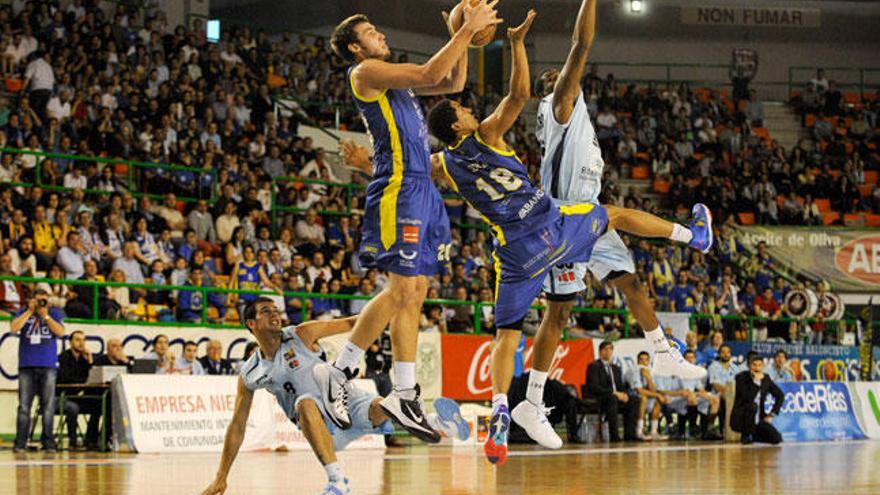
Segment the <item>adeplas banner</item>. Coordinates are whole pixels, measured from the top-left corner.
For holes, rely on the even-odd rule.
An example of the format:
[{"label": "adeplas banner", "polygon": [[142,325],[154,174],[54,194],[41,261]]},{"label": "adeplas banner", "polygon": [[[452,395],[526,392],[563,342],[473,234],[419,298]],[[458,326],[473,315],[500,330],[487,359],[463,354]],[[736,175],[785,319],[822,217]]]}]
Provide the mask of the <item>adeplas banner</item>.
[{"label": "adeplas banner", "polygon": [[785,401],[779,415],[773,418],[772,423],[779,431],[786,442],[843,440],[862,439],[866,437],[856,418],[856,415],[847,385],[839,382],[782,382],[777,384],[785,395]]},{"label": "adeplas banner", "polygon": [[[490,369],[490,361],[493,337],[488,336],[458,335],[444,334],[442,338],[442,390],[445,397],[463,401],[490,400],[492,393],[492,387]],[[548,378],[572,385],[579,391],[586,380],[586,369],[594,359],[593,343],[589,338],[560,342],[558,346],[548,374]],[[533,343],[532,339],[527,339],[527,346],[523,356],[526,369],[531,368]]]},{"label": "adeplas banner", "polygon": [[789,366],[795,374],[796,380],[819,381],[858,381],[860,377],[860,370],[861,362],[859,348],[855,346],[822,346],[798,344],[785,344],[766,342],[729,342],[733,356],[744,361],[749,351],[754,351],[771,361],[776,352],[781,349],[787,353],[789,360]]},{"label": "adeplas banner", "polygon": [[760,242],[765,242],[770,255],[779,266],[786,267],[792,271],[828,281],[835,292],[876,292],[880,286],[880,232],[873,230],[821,230],[792,227],[779,227],[735,226],[738,241],[748,249],[754,251]]},{"label": "adeplas banner", "polygon": [[880,439],[880,383],[872,382],[857,382],[849,384],[853,404],[855,408],[857,418],[862,429],[867,436],[872,439]]}]

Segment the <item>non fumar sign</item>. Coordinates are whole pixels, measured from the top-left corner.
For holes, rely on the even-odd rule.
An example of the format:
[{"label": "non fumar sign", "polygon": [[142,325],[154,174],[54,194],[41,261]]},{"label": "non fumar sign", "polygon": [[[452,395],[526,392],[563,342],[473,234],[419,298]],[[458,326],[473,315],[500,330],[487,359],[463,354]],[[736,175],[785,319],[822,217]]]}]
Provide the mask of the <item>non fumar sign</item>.
[{"label": "non fumar sign", "polygon": [[746,26],[784,28],[816,28],[821,26],[821,15],[819,9],[805,8],[761,7],[711,6],[682,6],[680,17],[682,24],[696,25],[731,26]]}]

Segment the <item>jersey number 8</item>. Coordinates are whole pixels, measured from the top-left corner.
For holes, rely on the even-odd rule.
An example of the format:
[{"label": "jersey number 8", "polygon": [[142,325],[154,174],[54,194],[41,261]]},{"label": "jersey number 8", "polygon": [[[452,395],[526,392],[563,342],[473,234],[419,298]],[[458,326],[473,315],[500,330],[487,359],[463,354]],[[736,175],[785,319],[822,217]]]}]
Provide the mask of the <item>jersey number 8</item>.
[{"label": "jersey number 8", "polygon": [[[514,192],[522,186],[523,181],[514,175],[510,170],[503,168],[495,168],[490,172],[489,177],[495,182],[509,192]],[[503,198],[504,195],[482,178],[478,178],[475,182],[477,189],[487,193],[492,201],[497,201]]]}]

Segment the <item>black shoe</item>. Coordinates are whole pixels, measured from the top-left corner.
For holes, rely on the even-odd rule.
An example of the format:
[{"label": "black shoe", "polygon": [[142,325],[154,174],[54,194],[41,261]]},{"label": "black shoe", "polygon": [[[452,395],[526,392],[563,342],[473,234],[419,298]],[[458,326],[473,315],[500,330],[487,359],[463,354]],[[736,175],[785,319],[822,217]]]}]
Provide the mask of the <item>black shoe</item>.
[{"label": "black shoe", "polygon": [[707,441],[719,441],[725,439],[722,435],[717,432],[713,431],[709,431],[702,435],[702,440]]},{"label": "black shoe", "polygon": [[744,445],[749,445],[754,443],[754,441],[751,435],[742,435],[741,438],[741,444]]},{"label": "black shoe", "polygon": [[13,453],[19,454],[17,453],[23,453],[27,452],[27,448],[25,447],[19,447],[15,446],[17,447],[13,447]]},{"label": "black shoe", "polygon": [[394,390],[380,402],[380,407],[394,422],[422,441],[429,443],[440,443],[441,436],[429,426],[426,416],[423,411],[422,401],[420,397],[420,388],[417,384],[414,389],[404,390]]}]

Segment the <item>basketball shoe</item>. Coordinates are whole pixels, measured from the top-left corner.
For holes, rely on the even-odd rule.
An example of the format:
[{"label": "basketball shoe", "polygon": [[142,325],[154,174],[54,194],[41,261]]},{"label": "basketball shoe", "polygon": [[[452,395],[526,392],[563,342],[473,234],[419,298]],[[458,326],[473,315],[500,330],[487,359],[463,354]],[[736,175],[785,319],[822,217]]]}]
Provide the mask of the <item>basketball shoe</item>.
[{"label": "basketball shoe", "polygon": [[357,375],[357,370],[341,370],[328,363],[320,363],[313,368],[313,376],[321,393],[322,402],[329,418],[338,428],[345,430],[352,426],[348,403],[348,394],[347,387],[350,380]]},{"label": "basketball shoe", "polygon": [[526,399],[517,405],[513,410],[511,415],[513,420],[526,431],[527,434],[541,446],[548,449],[557,449],[561,448],[563,442],[554,429],[547,417],[552,408],[547,408],[544,404],[536,405]]},{"label": "basketball shoe", "polygon": [[470,427],[468,423],[461,415],[459,405],[454,401],[445,397],[441,397],[432,402],[436,412],[433,422],[429,416],[429,421],[434,429],[443,432],[448,438],[457,437],[463,441],[468,439],[470,435]]},{"label": "basketball shoe", "polygon": [[490,420],[489,433],[484,449],[489,462],[500,466],[506,462],[508,447],[508,436],[511,419],[507,405],[501,405],[494,411]]},{"label": "basketball shoe", "polygon": [[343,495],[352,494],[351,489],[347,478],[343,478],[340,480],[331,480],[324,488],[320,495]]},{"label": "basketball shoe", "polygon": [[714,241],[713,236],[711,212],[707,206],[698,202],[693,207],[692,212],[693,218],[689,226],[693,236],[689,244],[692,248],[700,251],[705,254],[710,251]]},{"label": "basketball shoe", "polygon": [[379,403],[382,410],[393,420],[407,431],[421,440],[428,443],[436,443],[440,442],[440,436],[428,423],[427,418],[423,411],[424,407],[420,395],[420,388],[417,384],[414,389],[402,390],[395,389]]},{"label": "basketball shoe", "polygon": [[657,376],[675,376],[687,379],[702,379],[706,377],[708,371],[704,368],[687,362],[683,357],[678,347],[674,345],[670,345],[668,349],[664,351],[654,351],[654,355],[653,374]]}]

